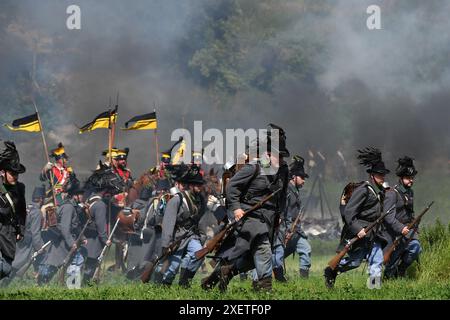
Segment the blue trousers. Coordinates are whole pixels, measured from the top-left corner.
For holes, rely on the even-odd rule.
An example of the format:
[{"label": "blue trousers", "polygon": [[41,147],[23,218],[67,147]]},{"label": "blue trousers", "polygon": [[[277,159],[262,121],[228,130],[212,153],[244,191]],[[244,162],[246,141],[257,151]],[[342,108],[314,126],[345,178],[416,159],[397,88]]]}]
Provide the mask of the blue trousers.
[{"label": "blue trousers", "polygon": [[12,260],[8,258],[2,256],[0,252],[0,279],[4,278],[9,276],[12,270]]},{"label": "blue trousers", "polygon": [[406,241],[402,241],[396,249],[392,254],[390,259],[388,263],[385,267],[385,275],[395,275],[397,272],[397,267],[402,264],[402,268],[405,270],[416,260],[417,260],[422,250],[420,243],[418,240],[415,239],[410,241],[406,246]]},{"label": "blue trousers", "polygon": [[309,270],[311,266],[311,246],[306,238],[298,236],[294,236],[288,243],[285,249],[282,244],[276,245],[273,249],[273,266],[274,268],[283,266],[283,260],[293,253],[294,251],[298,254],[299,258],[299,269],[305,270]]},{"label": "blue trousers", "polygon": [[[202,249],[203,247],[198,239],[190,239],[186,247],[177,251],[168,258],[169,262],[169,265],[163,276],[163,283],[167,284],[171,284],[179,270],[180,266],[190,271],[195,272],[198,270],[203,262],[203,259],[197,260],[195,256],[195,252]],[[161,271],[163,262],[162,261],[155,271]]]},{"label": "blue trousers", "polygon": [[342,273],[359,267],[362,262],[364,258],[367,258],[369,267],[368,270],[370,277],[381,277],[383,261],[383,252],[380,243],[374,242],[372,246],[366,245],[361,246],[354,250],[349,251],[348,256],[341,260],[338,266],[338,271]]}]

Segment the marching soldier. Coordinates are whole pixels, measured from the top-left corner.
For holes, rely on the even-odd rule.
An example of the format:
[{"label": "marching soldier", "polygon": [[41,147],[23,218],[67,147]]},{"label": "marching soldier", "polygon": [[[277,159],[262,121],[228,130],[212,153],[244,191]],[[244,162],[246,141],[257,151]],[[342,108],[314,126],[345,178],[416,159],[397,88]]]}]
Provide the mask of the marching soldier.
[{"label": "marching soldier", "polygon": [[179,285],[185,287],[189,287],[191,281],[202,264],[203,259],[197,260],[194,253],[202,248],[202,237],[199,231],[198,224],[205,210],[201,196],[202,187],[205,182],[197,166],[188,167],[182,164],[178,170],[177,176],[174,178],[178,192],[175,196],[170,199],[165,210],[162,223],[161,252],[164,254],[172,242],[177,240],[181,237],[185,237],[175,252],[168,257],[169,263],[167,270],[161,270],[161,265],[157,267],[157,272],[162,273],[161,284],[171,285],[180,267],[181,267]]},{"label": "marching soldier", "polygon": [[[280,128],[272,125],[272,128],[278,129],[280,134],[279,140],[270,133],[267,138],[263,138],[260,142],[265,142],[268,150],[258,150],[260,145],[258,141],[252,146],[251,155],[260,155],[259,161],[253,160],[241,168],[229,181],[227,189],[227,205],[234,214],[234,218],[239,221],[242,217],[242,223],[237,229],[238,233],[235,245],[229,254],[221,261],[219,286],[220,290],[225,291],[229,282],[234,275],[256,268],[258,281],[254,283],[254,289],[272,290],[272,252],[271,248],[279,219],[279,215],[284,209],[286,202],[286,192],[288,181],[288,168],[282,157],[289,157],[289,152],[286,148],[284,131]],[[275,191],[279,192],[260,207],[244,217],[244,212]],[[279,149],[275,148],[275,142],[279,142]]]},{"label": "marching soldier", "polygon": [[88,210],[90,214],[91,222],[86,229],[85,234],[87,242],[85,246],[87,250],[87,255],[84,272],[83,281],[84,284],[88,283],[92,278],[98,265],[98,258],[105,246],[110,246],[112,241],[108,240],[107,229],[107,207],[103,199],[105,191],[101,185],[91,186],[90,187],[95,189],[90,190],[91,194],[86,194]]},{"label": "marching soldier", "polygon": [[5,147],[0,153],[0,173],[1,177],[0,186],[0,279],[9,276],[12,269],[12,263],[15,255],[16,247],[16,241],[23,239],[26,216],[25,186],[17,180],[19,175],[24,173],[26,169],[20,162],[20,158],[14,143],[9,141],[4,142]]},{"label": "marching soldier", "polygon": [[[290,231],[301,210],[301,202],[299,189],[303,187],[305,180],[310,177],[304,172],[304,159],[298,156],[294,156],[294,160],[290,165],[289,175],[290,179],[287,190],[287,200],[286,209],[283,215],[278,236],[274,249],[273,258],[274,268],[273,268],[275,279],[282,282],[286,281],[283,268],[283,260],[296,251],[299,257],[299,273],[301,278],[308,278],[311,265],[311,247],[307,239],[307,236],[301,227],[300,222],[296,225],[292,235]],[[286,248],[284,246],[287,239]]]},{"label": "marching soldier", "polygon": [[40,181],[50,181],[52,178],[56,200],[58,205],[62,203],[62,199],[61,194],[65,186],[68,182],[73,172],[72,168],[67,166],[68,157],[65,151],[63,144],[59,143],[57,147],[51,151],[50,156],[55,159],[55,164],[50,162],[45,165],[40,176]]},{"label": "marching soldier", "polygon": [[[412,187],[414,183],[414,178],[418,172],[414,166],[412,158],[405,156],[405,157],[398,159],[398,166],[396,170],[396,174],[399,178],[398,184],[394,187],[396,203],[396,219],[405,226],[414,220],[414,210],[413,206],[414,194]],[[407,268],[416,260],[418,260],[421,249],[417,231],[412,230],[407,236],[403,237],[401,243],[394,252],[385,268],[384,274],[386,278],[390,278],[399,276],[404,278]],[[391,237],[389,242],[392,243],[395,239],[396,235],[392,230],[388,230]],[[412,240],[408,240],[410,237]]]},{"label": "marching soldier", "polygon": [[169,194],[170,184],[168,180],[164,179],[165,180],[158,180],[155,187],[154,196],[147,205],[145,214],[141,215],[141,219],[138,223],[142,224],[141,235],[143,243],[143,265],[147,262],[152,261],[156,253],[161,246],[162,223],[165,210],[168,202],[173,195]]},{"label": "marching soldier", "polygon": [[136,276],[132,275],[136,273],[131,271],[139,267],[142,260],[144,247],[143,246],[143,237],[141,237],[141,232],[142,224],[139,222],[142,221],[142,216],[145,216],[147,206],[151,197],[151,190],[148,188],[142,188],[138,199],[131,204],[130,209],[135,210],[139,210],[139,214],[134,218],[133,224],[128,231],[128,237],[127,241],[128,246],[127,255],[127,275],[131,280]]},{"label": "marching soldier", "polygon": [[72,179],[65,186],[62,192],[60,192],[63,201],[57,210],[57,226],[51,227],[49,235],[52,242],[45,260],[39,271],[38,280],[38,285],[46,284],[52,279],[67,257],[71,249],[78,250],[75,254],[71,263],[80,267],[84,263],[84,259],[82,253],[76,243],[76,241],[81,231],[82,226],[80,224],[79,216],[77,208],[83,201],[82,195],[84,190],[80,188],[80,182],[76,179]]},{"label": "marching soldier", "polygon": [[[27,206],[27,214],[25,228],[24,238],[17,242],[15,257],[12,266],[13,270],[10,279],[12,280],[16,272],[24,266],[31,258],[32,254],[42,248],[44,244],[44,242],[41,236],[42,217],[40,209],[43,204],[45,196],[45,186],[40,187],[36,187],[33,192],[32,197],[32,203]],[[40,263],[43,259],[45,255],[41,254],[35,259],[34,267],[37,272]]]},{"label": "marching soldier", "polygon": [[[359,150],[358,158],[361,164],[369,168],[365,171],[369,174],[369,181],[365,181],[355,188],[343,211],[344,225],[341,238],[343,240],[352,238],[357,236],[360,240],[354,244],[348,253],[348,257],[341,260],[337,268],[334,270],[328,267],[324,270],[325,283],[328,288],[333,288],[338,273],[342,273],[358,267],[364,258],[367,258],[369,265],[369,274],[372,280],[379,279],[381,282],[381,276],[383,261],[383,253],[382,249],[386,242],[386,234],[384,228],[390,228],[396,232],[406,234],[409,232],[408,228],[398,222],[395,218],[395,212],[387,215],[382,224],[377,230],[373,229],[367,235],[365,229],[368,225],[375,221],[385,212],[391,209],[395,203],[394,193],[386,187],[385,179],[385,175],[391,172],[385,167],[380,150],[373,148],[367,148],[364,150]],[[339,252],[346,243],[341,242]]]}]

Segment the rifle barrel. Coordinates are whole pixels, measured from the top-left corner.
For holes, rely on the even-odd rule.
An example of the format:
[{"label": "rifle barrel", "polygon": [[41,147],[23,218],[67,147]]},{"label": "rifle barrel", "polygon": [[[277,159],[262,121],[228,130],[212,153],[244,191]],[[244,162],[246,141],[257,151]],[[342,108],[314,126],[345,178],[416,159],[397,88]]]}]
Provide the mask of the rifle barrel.
[{"label": "rifle barrel", "polygon": [[[230,232],[238,222],[238,220],[233,220],[231,223],[227,224],[225,228],[215,236],[209,240],[205,247],[195,253],[197,260],[201,259],[221,245]],[[281,187],[270,194],[263,198],[263,199],[246,211],[244,213],[241,219],[251,212],[260,208],[263,204],[269,200],[279,192],[283,189]],[[205,248],[209,248],[206,251]]]},{"label": "rifle barrel", "polygon": [[[393,243],[386,251],[384,255],[384,264],[386,265],[389,261],[393,252],[394,252],[396,248],[400,243],[400,242],[403,237],[402,235],[398,237],[397,237]],[[434,201],[432,201],[412,222],[407,225],[407,228],[410,229],[419,224],[422,218],[431,207],[434,203]],[[412,240],[412,236],[408,237],[408,242]],[[415,231],[417,228],[416,226]]]},{"label": "rifle barrel", "polygon": [[[345,255],[350,249],[352,245],[360,239],[358,236],[356,236],[352,238],[352,239],[348,241],[343,250],[340,252],[333,258],[328,263],[331,269],[335,270],[337,267],[339,263]],[[383,220],[394,208],[395,210],[395,205],[392,206],[392,207],[377,219],[374,222],[364,229],[366,234]]]}]

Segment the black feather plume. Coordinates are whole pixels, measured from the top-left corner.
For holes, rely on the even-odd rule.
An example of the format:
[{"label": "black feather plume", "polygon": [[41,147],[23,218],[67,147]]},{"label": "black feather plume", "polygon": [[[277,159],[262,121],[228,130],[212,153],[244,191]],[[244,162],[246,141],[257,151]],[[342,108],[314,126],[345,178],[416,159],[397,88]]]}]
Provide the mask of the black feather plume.
[{"label": "black feather plume", "polygon": [[399,158],[398,161],[399,166],[406,167],[413,167],[413,161],[414,159],[407,156],[402,157],[404,158]]},{"label": "black feather plume", "polygon": [[357,157],[360,161],[359,163],[367,167],[371,167],[377,163],[381,162],[382,160],[381,152],[379,149],[371,147],[366,147],[366,148],[362,150],[358,150],[359,154],[360,153]]},{"label": "black feather plume", "polygon": [[18,153],[15,145],[14,142],[10,141],[4,141],[5,149],[4,148],[0,154],[0,162],[6,161],[10,161],[15,160],[18,158]]}]

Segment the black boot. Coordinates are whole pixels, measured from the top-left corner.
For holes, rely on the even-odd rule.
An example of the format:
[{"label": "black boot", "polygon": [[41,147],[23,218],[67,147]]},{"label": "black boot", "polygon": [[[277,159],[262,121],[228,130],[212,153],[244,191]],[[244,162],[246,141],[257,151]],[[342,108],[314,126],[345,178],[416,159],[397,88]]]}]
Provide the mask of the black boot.
[{"label": "black boot", "polygon": [[300,278],[304,278],[305,279],[309,278],[309,270],[307,269],[300,269],[299,272]]},{"label": "black boot", "polygon": [[246,281],[248,278],[248,276],[247,272],[244,272],[239,274],[241,282],[242,281]]},{"label": "black boot", "polygon": [[202,279],[201,282],[201,288],[204,290],[209,290],[213,289],[220,279],[220,267],[216,268],[215,268],[211,274],[207,277]]},{"label": "black boot", "polygon": [[180,272],[179,284],[181,287],[188,288],[190,287],[190,283],[193,278],[194,278],[195,274],[195,272],[182,268]]},{"label": "black boot", "polygon": [[234,264],[229,264],[221,267],[220,269],[219,288],[221,292],[225,292],[229,283],[233,277],[233,276],[237,274],[238,272],[235,267]]},{"label": "black boot", "polygon": [[398,272],[397,267],[393,267],[391,268],[385,268],[383,275],[383,279],[386,280],[394,279],[398,277]]},{"label": "black boot", "polygon": [[162,284],[163,280],[163,274],[161,272],[157,271],[155,271],[153,275],[153,282],[156,284]]},{"label": "black boot", "polygon": [[398,276],[400,277],[404,277],[406,276],[406,272],[408,267],[404,262],[400,262],[400,264],[398,266]]},{"label": "black boot", "polygon": [[330,289],[334,287],[336,276],[337,278],[337,272],[336,270],[332,270],[330,267],[326,267],[324,271],[325,283],[326,287]]},{"label": "black boot", "polygon": [[264,291],[268,292],[272,291],[272,277],[267,277],[259,280],[253,285],[253,289],[256,291]]},{"label": "black boot", "polygon": [[279,281],[280,282],[287,282],[287,280],[284,274],[284,271],[282,266],[277,267],[273,268],[273,271],[275,280]]}]

